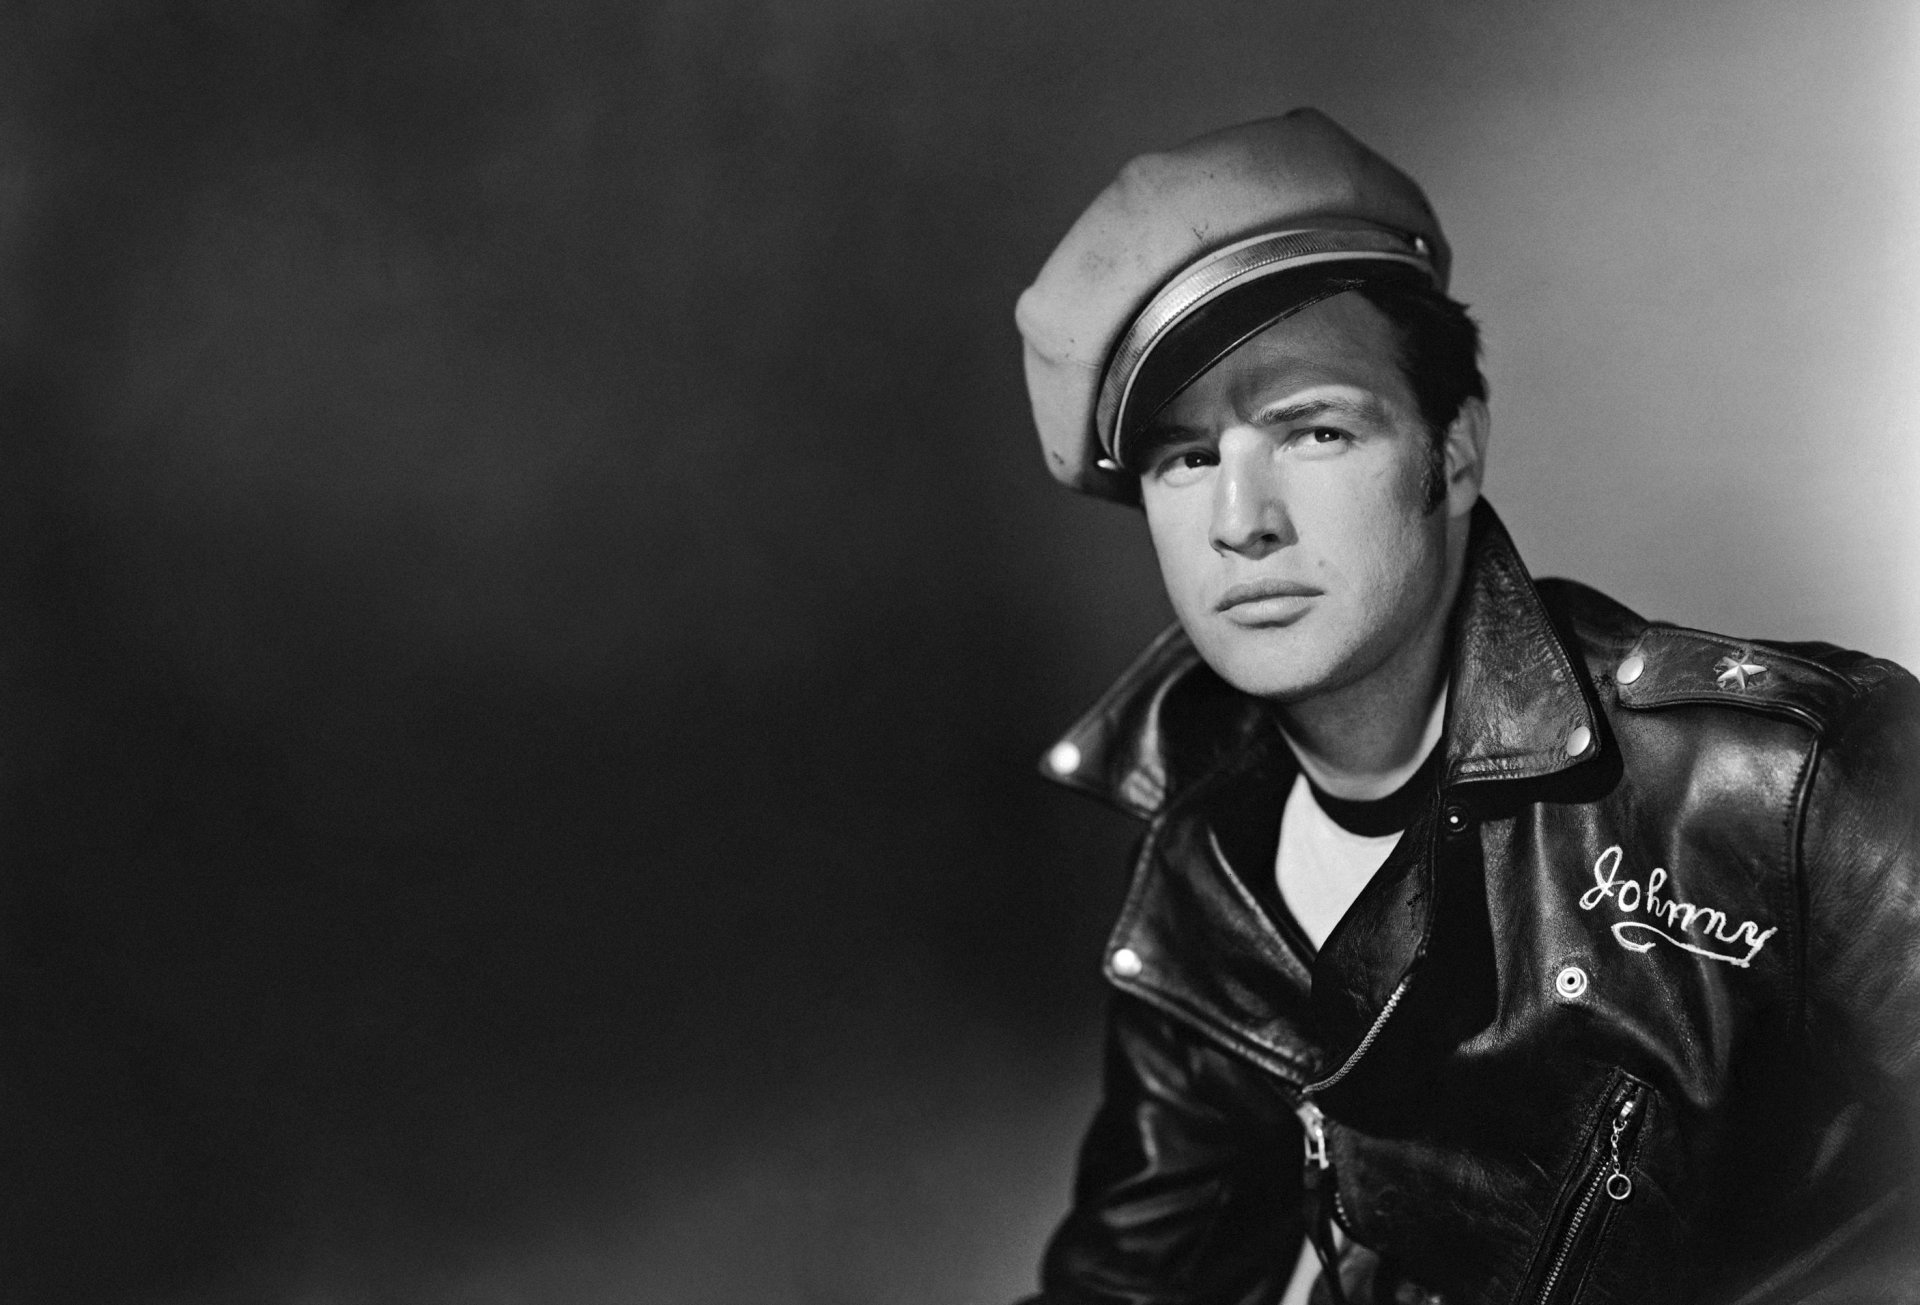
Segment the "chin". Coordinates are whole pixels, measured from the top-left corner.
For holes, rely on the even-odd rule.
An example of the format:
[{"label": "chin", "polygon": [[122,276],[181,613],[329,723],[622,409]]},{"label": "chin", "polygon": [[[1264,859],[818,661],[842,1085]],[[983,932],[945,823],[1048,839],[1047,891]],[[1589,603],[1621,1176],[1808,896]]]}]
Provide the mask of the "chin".
[{"label": "chin", "polygon": [[1228,684],[1246,694],[1283,704],[1301,701],[1340,685],[1340,660],[1294,636],[1292,630],[1248,631],[1235,628],[1232,632],[1212,632],[1193,640],[1204,661]]},{"label": "chin", "polygon": [[1250,674],[1223,674],[1222,678],[1233,687],[1246,694],[1280,705],[1288,705],[1312,699],[1331,687],[1330,682],[1320,678],[1256,673]]}]

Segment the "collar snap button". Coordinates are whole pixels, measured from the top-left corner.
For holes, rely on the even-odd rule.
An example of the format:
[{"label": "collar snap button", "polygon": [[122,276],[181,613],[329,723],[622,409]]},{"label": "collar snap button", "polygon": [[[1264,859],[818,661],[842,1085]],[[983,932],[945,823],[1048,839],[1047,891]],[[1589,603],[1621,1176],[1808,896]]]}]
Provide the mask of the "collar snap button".
[{"label": "collar snap button", "polygon": [[1458,804],[1449,804],[1445,809],[1443,815],[1443,826],[1448,834],[1457,835],[1465,833],[1471,826],[1471,819],[1465,808]]},{"label": "collar snap button", "polygon": [[1130,948],[1120,948],[1113,953],[1110,959],[1110,967],[1113,973],[1120,977],[1127,978],[1136,977],[1142,972],[1143,963],[1137,952]]},{"label": "collar snap button", "polygon": [[1570,757],[1578,757],[1587,751],[1592,741],[1592,732],[1586,725],[1577,725],[1570,730],[1565,739],[1565,752]]},{"label": "collar snap button", "polygon": [[1616,669],[1615,676],[1616,684],[1629,685],[1637,681],[1645,671],[1646,661],[1645,656],[1635,651],[1629,654],[1621,661]]}]

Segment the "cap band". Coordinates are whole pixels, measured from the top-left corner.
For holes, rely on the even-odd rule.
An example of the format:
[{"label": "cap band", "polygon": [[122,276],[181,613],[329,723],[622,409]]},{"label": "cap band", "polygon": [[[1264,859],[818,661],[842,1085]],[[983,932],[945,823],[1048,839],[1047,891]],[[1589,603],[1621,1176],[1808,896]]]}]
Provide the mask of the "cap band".
[{"label": "cap band", "polygon": [[1360,261],[1387,262],[1419,270],[1430,281],[1436,279],[1428,243],[1422,238],[1380,228],[1346,228],[1331,230],[1290,230],[1259,235],[1226,247],[1193,264],[1154,295],[1121,336],[1104,374],[1095,413],[1097,434],[1108,457],[1118,463],[1120,424],[1145,359],[1174,328],[1211,302],[1256,280],[1320,264]]}]

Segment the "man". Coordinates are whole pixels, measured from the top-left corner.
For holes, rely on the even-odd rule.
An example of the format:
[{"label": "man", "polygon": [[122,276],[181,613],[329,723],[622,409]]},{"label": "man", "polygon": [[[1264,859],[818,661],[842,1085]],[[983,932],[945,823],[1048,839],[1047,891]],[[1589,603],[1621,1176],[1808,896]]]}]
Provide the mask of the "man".
[{"label": "man", "polygon": [[1920,1064],[1920,689],[1899,667],[1825,645],[1777,645],[1654,624],[1582,585],[1531,580],[1480,490],[1489,431],[1475,325],[1446,294],[1449,248],[1419,187],[1321,115],[1306,110],[1220,132],[1130,164],[1073,227],[1018,306],[1032,404],[1051,472],[1074,489],[1142,507],[1180,626],[1158,640],[1047,757],[1050,773],[1149,822],[1106,963],[1112,987],[1103,1102],[1083,1146],[1071,1212],[1047,1250],[1044,1302],[1264,1302],[1302,1299],[1321,1262],[1315,1299],[1387,1302],[1920,1301],[1920,1249],[1910,1205]]}]

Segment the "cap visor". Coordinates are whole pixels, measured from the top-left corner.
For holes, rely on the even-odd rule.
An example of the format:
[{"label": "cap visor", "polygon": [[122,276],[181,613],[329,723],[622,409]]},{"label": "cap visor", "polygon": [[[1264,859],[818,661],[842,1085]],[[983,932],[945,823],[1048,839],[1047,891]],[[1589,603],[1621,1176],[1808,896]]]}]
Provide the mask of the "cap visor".
[{"label": "cap visor", "polygon": [[1315,303],[1364,284],[1395,280],[1430,285],[1430,279],[1414,267],[1378,259],[1356,258],[1278,272],[1236,288],[1208,302],[1168,329],[1137,367],[1122,410],[1116,416],[1113,442],[1118,463],[1127,467],[1131,438],[1172,400],[1242,344],[1275,323]]}]

